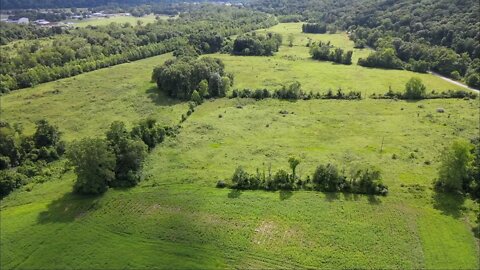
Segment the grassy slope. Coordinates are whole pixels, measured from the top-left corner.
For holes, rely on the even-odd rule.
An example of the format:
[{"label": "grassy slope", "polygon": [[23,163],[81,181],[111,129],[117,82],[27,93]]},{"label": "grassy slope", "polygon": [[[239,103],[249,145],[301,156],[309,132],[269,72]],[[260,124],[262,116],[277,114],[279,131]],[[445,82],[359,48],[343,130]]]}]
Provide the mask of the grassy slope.
[{"label": "grassy slope", "polygon": [[[417,102],[363,100],[359,101],[300,101],[296,102],[232,100],[223,99],[204,103],[183,125],[181,133],[175,138],[170,138],[150,155],[145,166],[146,180],[138,187],[126,190],[111,190],[101,197],[80,197],[70,194],[74,176],[72,172],[46,183],[33,185],[33,190],[28,192],[23,188],[1,201],[0,268],[148,268],[273,268],[323,267],[328,268],[478,268],[478,249],[464,213],[470,214],[476,206],[471,202],[434,194],[430,189],[442,146],[457,138],[469,138],[478,133],[478,102],[462,100],[436,100]],[[159,56],[12,93],[2,98],[2,118],[12,122],[20,121],[31,129],[34,120],[44,116],[61,127],[67,139],[101,134],[111,121],[118,119],[131,123],[149,114],[168,124],[176,123],[187,107],[157,96],[149,97],[152,85],[148,81],[152,67],[171,56]],[[390,196],[378,198],[309,192],[237,192],[212,188],[218,179],[229,177],[238,164],[253,172],[257,168],[288,169],[287,158],[296,154],[303,160],[297,171],[303,176],[311,173],[317,163],[332,160],[346,168],[366,163],[382,168],[385,183],[390,186]],[[437,107],[445,107],[445,115],[434,112]],[[378,152],[384,136],[384,153]],[[283,117],[279,110],[294,112]],[[391,158],[394,153],[400,158],[395,160]],[[417,159],[408,158],[414,152]],[[60,94],[50,92],[59,88]],[[236,109],[239,102],[244,109]],[[424,165],[428,159],[433,165]]]},{"label": "grassy slope", "polygon": [[77,27],[85,27],[90,25],[93,26],[107,25],[114,22],[122,24],[127,23],[134,25],[139,21],[143,22],[144,24],[153,22],[156,20],[155,15],[147,15],[142,17],[124,16],[116,16],[108,18],[95,18],[79,20],[66,20],[66,22],[74,22],[74,26]]},{"label": "grassy slope", "polygon": [[2,120],[10,122],[19,122],[24,124],[27,133],[33,129],[35,121],[44,118],[59,126],[68,140],[80,137],[102,134],[112,121],[119,120],[131,123],[145,117],[150,116],[158,118],[160,122],[169,125],[177,123],[182,113],[186,111],[187,106],[176,101],[158,95],[154,83],[149,82],[153,67],[161,64],[172,56],[168,54],[138,61],[134,63],[128,63],[53,82],[42,84],[36,87],[13,92],[8,95],[0,97]]},{"label": "grassy slope", "polygon": [[[222,55],[218,54],[214,56],[222,59],[226,63],[227,71],[235,73],[235,88],[265,88],[275,89],[282,84],[298,80],[306,91],[324,92],[331,87],[334,91],[339,87],[349,90],[360,90],[368,95],[375,93],[385,93],[390,87],[397,91],[403,91],[406,82],[413,76],[421,78],[429,90],[441,91],[451,89],[464,89],[455,85],[429,74],[414,73],[407,71],[374,69],[366,68],[356,65],[358,58],[368,56],[370,49],[353,49],[353,42],[349,40],[346,33],[330,34],[301,34],[301,23],[289,23],[287,24],[280,24],[269,29],[260,31],[266,31],[282,33],[285,46],[287,43],[287,37],[289,33],[293,33],[295,37],[294,47],[284,46],[274,57],[253,57]],[[308,37],[314,41],[330,41],[333,45],[348,50],[354,50],[353,57],[354,64],[349,66],[342,65],[331,62],[322,62],[309,59],[309,49],[305,46],[308,42]]]}]

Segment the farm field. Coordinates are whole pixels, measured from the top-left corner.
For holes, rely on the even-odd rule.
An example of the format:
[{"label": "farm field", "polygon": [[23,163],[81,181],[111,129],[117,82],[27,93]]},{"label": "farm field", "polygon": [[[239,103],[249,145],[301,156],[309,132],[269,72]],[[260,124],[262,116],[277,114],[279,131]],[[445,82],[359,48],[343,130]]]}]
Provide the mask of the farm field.
[{"label": "farm field", "polygon": [[[390,86],[394,91],[403,91],[406,82],[413,76],[421,78],[429,91],[434,90],[438,91],[464,89],[441,79],[430,74],[415,73],[403,70],[388,70],[363,67],[356,65],[358,58],[368,56],[370,49],[353,49],[354,44],[344,32],[335,34],[305,34],[301,32],[301,23],[282,23],[266,30],[261,30],[257,32],[275,32],[283,35],[283,45],[275,56],[271,57],[243,56],[235,56],[224,54],[218,54],[212,55],[223,60],[226,66],[226,70],[235,74],[235,88],[262,88],[273,89],[278,88],[283,84],[297,80],[301,83],[304,90],[316,92],[325,92],[329,89],[335,90],[339,88],[346,90],[356,90],[368,95],[375,93],[379,94],[387,92]],[[325,42],[331,41],[332,45],[348,50],[353,50],[353,64],[349,66],[323,61],[310,60],[309,49],[306,45],[308,40]],[[293,47],[287,46],[287,37],[291,33],[295,37]]]},{"label": "farm field", "polygon": [[[76,174],[71,171],[43,183],[32,183],[17,190],[0,202],[0,269],[80,268],[84,269],[153,268],[165,269],[266,268],[286,268],[479,269],[479,239],[474,237],[472,229],[478,205],[468,199],[433,192],[432,183],[437,175],[440,151],[457,138],[469,139],[479,134],[479,100],[438,99],[414,102],[364,99],[359,101],[316,100],[304,101],[255,100],[222,98],[205,102],[185,121],[177,137],[169,137],[149,154],[143,172],[145,179],[136,187],[128,189],[111,189],[102,196],[81,196],[71,193]],[[121,120],[129,125],[149,116],[166,125],[176,125],[189,106],[159,93],[150,79],[153,67],[171,58],[170,53],[16,91],[1,97],[1,120],[23,124],[27,133],[32,133],[35,121],[44,118],[59,127],[67,141],[90,136],[101,136],[112,121]],[[225,62],[226,70],[235,74],[235,88],[275,88],[284,83],[298,79],[306,91],[324,91],[339,88],[384,93],[390,87],[401,91],[412,76],[421,77],[428,90],[460,89],[432,75],[340,65],[310,60],[305,44],[308,38],[326,40],[347,49],[353,46],[345,34],[307,35],[299,33],[299,24],[280,24],[267,31],[295,34],[295,47],[282,46],[279,53],[272,57],[248,57],[213,54]],[[318,164],[331,162],[346,170],[368,164],[381,169],[384,183],[389,186],[389,195],[385,197],[304,191],[287,192],[241,191],[214,188],[217,180],[230,178],[238,165],[250,172],[289,169],[287,159],[293,155],[299,157],[298,174],[303,177],[311,175]],[[353,60],[368,55],[368,50],[356,51]],[[436,113],[437,108],[443,108],[446,113]]]},{"label": "farm field", "polygon": [[62,130],[66,139],[78,138],[103,134],[112,122],[116,120],[124,121],[129,124],[145,117],[154,116],[167,126],[178,122],[180,115],[186,110],[187,105],[158,94],[155,84],[150,82],[151,72],[154,66],[159,65],[171,57],[171,53],[130,63],[119,65],[40,85],[20,91],[15,91],[8,95],[1,97],[1,106],[2,120],[21,123],[26,128],[26,132],[33,130],[35,122],[42,118],[46,118]]},{"label": "farm field", "polygon": [[98,17],[80,20],[66,20],[66,22],[73,22],[75,27],[98,26],[111,24],[109,23],[118,23],[120,24],[129,23],[133,25],[137,23],[139,21],[143,22],[144,24],[148,23],[153,22],[156,20],[155,15],[146,15],[142,17],[124,16],[115,16],[107,18]]},{"label": "farm field", "polygon": [[[469,214],[477,207],[471,202],[435,195],[430,189],[438,162],[436,157],[444,142],[460,137],[468,138],[478,132],[474,127],[479,106],[473,101],[438,100],[422,102],[426,108],[419,108],[417,103],[380,101],[339,102],[323,101],[301,101],[297,102],[217,100],[203,105],[186,121],[179,136],[169,139],[150,155],[145,168],[146,179],[140,186],[127,190],[111,190],[102,197],[81,197],[70,194],[75,175],[68,173],[62,178],[34,186],[31,191],[17,191],[2,201],[2,268],[43,268],[54,262],[56,267],[111,268],[127,265],[134,268],[167,266],[179,268],[246,267],[299,267],[440,268],[478,268],[478,251],[469,224]],[[214,188],[216,180],[229,178],[238,164],[253,172],[257,168],[263,170],[271,163],[273,169],[288,168],[286,161],[291,154],[303,159],[298,172],[304,176],[311,173],[317,163],[333,161],[346,168],[366,163],[382,167],[385,182],[390,188],[389,196],[380,198],[311,192],[239,192]],[[384,151],[379,153],[381,136],[386,136]],[[442,106],[449,114],[435,114],[434,109]],[[277,112],[282,109],[292,113],[284,117]],[[243,102],[243,109],[237,109],[238,102]],[[410,153],[416,153],[417,158],[409,158]],[[391,159],[395,152],[399,159]],[[37,248],[43,244],[49,248]],[[423,164],[430,159],[431,165]]]}]

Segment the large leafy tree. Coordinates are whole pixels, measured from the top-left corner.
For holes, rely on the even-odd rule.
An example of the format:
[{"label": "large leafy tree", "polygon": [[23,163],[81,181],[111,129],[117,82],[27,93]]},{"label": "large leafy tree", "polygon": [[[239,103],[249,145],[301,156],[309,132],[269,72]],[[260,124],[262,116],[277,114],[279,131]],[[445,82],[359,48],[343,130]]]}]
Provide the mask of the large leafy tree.
[{"label": "large leafy tree", "polygon": [[115,179],[115,174],[116,160],[114,152],[110,148],[106,140],[96,138],[94,139],[87,138],[76,142],[72,143],[67,154],[70,161],[74,166],[77,177],[74,187],[74,191],[81,194],[100,194],[105,192],[108,188],[109,183]]},{"label": "large leafy tree", "polygon": [[445,149],[442,155],[442,159],[440,167],[438,172],[439,176],[439,180],[444,186],[447,190],[454,191],[461,191],[464,189],[462,187],[464,182],[468,182],[469,173],[473,164],[474,157],[472,154],[472,150],[473,146],[468,141],[462,140],[454,141],[451,146]]}]

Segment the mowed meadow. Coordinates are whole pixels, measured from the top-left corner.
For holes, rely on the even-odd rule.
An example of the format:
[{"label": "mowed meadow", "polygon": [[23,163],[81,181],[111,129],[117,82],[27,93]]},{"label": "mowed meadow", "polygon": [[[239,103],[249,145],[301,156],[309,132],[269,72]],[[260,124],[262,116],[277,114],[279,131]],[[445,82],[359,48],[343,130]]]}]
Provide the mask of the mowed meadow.
[{"label": "mowed meadow", "polygon": [[[432,189],[442,149],[456,139],[478,136],[479,100],[438,99],[414,102],[364,99],[359,101],[322,100],[296,101],[233,99],[224,98],[205,102],[185,121],[177,137],[169,137],[149,154],[143,172],[145,179],[135,188],[110,190],[102,196],[89,197],[71,194],[76,175],[71,171],[43,183],[32,183],[14,192],[1,201],[0,269],[78,268],[87,269],[149,268],[170,269],[254,268],[320,268],[479,269],[479,248],[473,230],[478,205],[468,199],[435,193]],[[149,116],[168,126],[177,125],[189,105],[160,95],[150,80],[152,68],[173,56],[168,54],[92,72],[14,92],[1,97],[1,120],[23,123],[27,132],[32,132],[35,120],[45,118],[59,127],[67,141],[82,137],[101,136],[112,121],[121,120],[129,125]],[[225,62],[227,71],[235,73],[235,88],[277,87],[281,83],[298,80],[306,91],[325,91],[330,87],[382,93],[391,85],[394,90],[403,90],[406,81],[413,76],[420,77],[429,90],[458,89],[433,75],[338,65],[308,59],[307,38],[329,40],[335,45],[349,48],[353,45],[344,34],[306,35],[300,33],[300,24],[280,24],[268,30],[282,33],[285,41],[288,33],[295,32],[295,47],[283,46],[274,57],[245,57],[214,54]],[[219,179],[229,179],[239,164],[251,173],[288,168],[287,159],[294,154],[302,160],[297,169],[300,176],[311,175],[318,164],[331,162],[346,170],[367,164],[381,168],[384,183],[389,186],[389,194],[385,197],[306,191],[283,192],[241,191],[214,188]],[[354,52],[354,64],[357,57],[369,54],[365,51]],[[436,113],[437,108],[443,108],[446,113]],[[284,65],[285,70],[277,70],[277,65]],[[64,166],[62,160],[54,166]]]}]

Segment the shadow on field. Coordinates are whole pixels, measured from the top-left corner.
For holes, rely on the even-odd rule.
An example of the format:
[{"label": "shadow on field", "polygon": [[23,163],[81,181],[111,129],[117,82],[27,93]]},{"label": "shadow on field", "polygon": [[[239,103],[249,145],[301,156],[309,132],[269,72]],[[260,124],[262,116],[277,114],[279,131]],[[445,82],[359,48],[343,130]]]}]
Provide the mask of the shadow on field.
[{"label": "shadow on field", "polygon": [[236,198],[240,197],[241,193],[241,191],[237,189],[231,189],[231,190],[228,194],[228,198]]},{"label": "shadow on field", "polygon": [[51,223],[68,223],[81,218],[86,215],[89,211],[94,210],[99,208],[99,205],[97,203],[97,199],[101,197],[97,196],[84,196],[76,195],[72,193],[67,193],[61,197],[53,201],[47,206],[47,210],[40,213],[37,218],[37,222],[40,224]]},{"label": "shadow on field", "polygon": [[340,194],[342,194],[345,201],[358,201],[363,197],[367,197],[368,203],[371,204],[377,205],[382,203],[382,202],[379,196],[372,195],[368,195],[352,193],[342,192],[343,193],[335,192],[323,192],[326,201],[330,202],[341,199],[340,198]]},{"label": "shadow on field", "polygon": [[164,92],[160,91],[157,87],[153,86],[146,90],[147,96],[158,106],[172,106],[183,102],[180,100],[173,99],[167,96]]},{"label": "shadow on field", "polygon": [[461,218],[462,214],[463,205],[466,198],[460,194],[452,194],[440,192],[436,192],[433,196],[434,204],[434,208],[441,211],[443,214],[451,216],[455,218]]},{"label": "shadow on field", "polygon": [[292,191],[280,190],[279,195],[281,201],[286,200],[290,198],[291,196],[292,198],[293,193]]},{"label": "shadow on field", "polygon": [[339,200],[340,198],[340,193],[334,192],[322,192],[325,196],[325,200],[329,202],[336,201],[334,200]]}]

